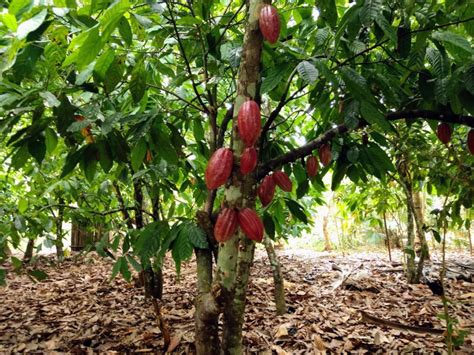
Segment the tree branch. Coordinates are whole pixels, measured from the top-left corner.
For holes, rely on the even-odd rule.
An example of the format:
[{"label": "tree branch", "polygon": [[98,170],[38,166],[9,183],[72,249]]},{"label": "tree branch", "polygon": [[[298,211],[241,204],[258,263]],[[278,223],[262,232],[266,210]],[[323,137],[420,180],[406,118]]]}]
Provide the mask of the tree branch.
[{"label": "tree branch", "polygon": [[217,149],[223,146],[225,134],[227,127],[228,123],[232,120],[233,116],[234,107],[233,103],[229,109],[228,109],[219,129],[218,137],[217,140],[216,145],[216,149]]},{"label": "tree branch", "polygon": [[[273,159],[258,167],[256,174],[256,180],[259,181],[270,172],[283,165],[292,162],[309,155],[323,144],[328,142],[333,139],[336,135],[348,132],[369,125],[364,121],[360,121],[359,125],[354,128],[348,128],[345,124],[341,124],[328,130],[315,139],[300,147],[294,149],[280,156]],[[468,126],[474,128],[474,116],[468,116],[424,110],[408,110],[404,111],[390,112],[385,115],[387,120],[392,121],[402,119],[426,119],[458,124]]]},{"label": "tree branch", "polygon": [[168,2],[166,2],[167,7],[170,14],[170,17],[173,28],[177,39],[181,54],[182,54],[192,85],[193,89],[199,102],[203,109],[206,113],[210,113],[208,108],[203,101],[201,96],[198,90],[197,91],[197,86],[195,82],[192,77],[192,72],[191,68],[190,63],[186,55],[177,27],[176,22],[174,18],[172,10]]}]

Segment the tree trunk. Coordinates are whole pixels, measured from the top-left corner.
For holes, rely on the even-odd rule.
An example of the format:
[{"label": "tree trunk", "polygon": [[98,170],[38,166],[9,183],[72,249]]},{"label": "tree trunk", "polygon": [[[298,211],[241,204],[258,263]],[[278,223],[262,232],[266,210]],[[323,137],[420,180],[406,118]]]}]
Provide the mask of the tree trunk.
[{"label": "tree trunk", "polygon": [[467,230],[467,233],[469,244],[470,255],[472,256],[473,254],[473,249],[472,242],[471,231],[469,227]]},{"label": "tree trunk", "polygon": [[62,261],[64,257],[63,246],[63,230],[64,208],[64,200],[63,198],[59,198],[58,203],[59,201],[58,214],[58,215],[56,219],[56,239],[55,243],[56,249],[56,256],[58,261]]},{"label": "tree trunk", "polygon": [[34,245],[34,241],[33,239],[29,239],[28,242],[24,255],[23,260],[23,262],[28,262],[32,259],[33,255]]},{"label": "tree trunk", "polygon": [[386,240],[389,257],[390,263],[392,260],[391,251],[391,247],[390,238],[387,226],[386,218],[386,214],[384,211],[383,216],[384,227],[386,238]]},{"label": "tree trunk", "polygon": [[426,238],[425,232],[423,228],[424,224],[424,199],[422,193],[419,191],[415,191],[413,194],[413,205],[415,222],[417,234],[418,239],[422,249],[422,253],[424,253],[424,260],[430,260],[429,248],[427,243]]},{"label": "tree trunk", "polygon": [[407,243],[406,247],[407,251],[405,251],[406,256],[407,272],[407,278],[409,283],[416,283],[416,275],[415,256],[416,256],[414,248],[414,225],[413,216],[408,199],[409,198],[407,195]]},{"label": "tree trunk", "polygon": [[278,315],[282,315],[286,313],[287,308],[286,307],[284,287],[284,280],[283,275],[281,270],[281,266],[274,249],[271,239],[267,236],[265,236],[263,241],[265,246],[271,267],[273,276],[274,284],[274,295],[276,307],[276,311]]},{"label": "tree trunk", "polygon": [[324,240],[325,244],[324,251],[331,251],[332,249],[330,238],[328,230],[328,217],[326,214],[323,218],[323,230]]}]

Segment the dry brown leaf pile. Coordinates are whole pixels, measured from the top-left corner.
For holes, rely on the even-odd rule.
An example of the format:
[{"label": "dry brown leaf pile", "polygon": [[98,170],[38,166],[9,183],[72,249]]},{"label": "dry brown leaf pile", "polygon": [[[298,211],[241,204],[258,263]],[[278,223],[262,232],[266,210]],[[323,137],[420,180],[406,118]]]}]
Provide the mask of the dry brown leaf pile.
[{"label": "dry brown leaf pile", "polygon": [[[347,256],[321,254],[301,255],[285,251],[280,253],[285,280],[288,314],[277,317],[274,310],[272,274],[265,254],[259,251],[252,269],[244,331],[244,344],[248,353],[299,354],[326,352],[356,351],[360,353],[411,352],[444,352],[443,336],[417,333],[363,322],[360,309],[375,317],[413,326],[442,329],[444,323],[436,316],[442,312],[441,300],[424,285],[407,285],[402,273],[379,254],[355,254]],[[9,274],[7,288],[0,288],[0,352],[40,352],[67,351],[75,353],[100,352],[162,352],[163,342],[151,303],[144,299],[142,290],[120,278],[109,281],[112,263],[89,253],[86,257],[71,258],[58,267],[52,266],[49,259],[43,258],[37,263],[50,275],[47,280],[36,283],[24,275]],[[193,262],[184,265],[180,280],[176,280],[173,263],[167,260],[165,268],[165,283],[162,313],[172,332],[172,347],[178,353],[193,352],[193,327],[195,279],[195,266]],[[466,281],[448,280],[448,295],[452,302],[451,311],[458,319],[462,327],[474,329],[474,284]],[[467,335],[463,346],[458,349],[459,353],[472,353],[474,334]]]}]

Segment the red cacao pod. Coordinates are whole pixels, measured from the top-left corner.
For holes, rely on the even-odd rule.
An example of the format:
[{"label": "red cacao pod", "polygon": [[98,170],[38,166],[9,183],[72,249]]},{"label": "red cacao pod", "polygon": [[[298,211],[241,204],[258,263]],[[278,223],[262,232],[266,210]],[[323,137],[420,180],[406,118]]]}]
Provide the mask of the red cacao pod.
[{"label": "red cacao pod", "polygon": [[257,153],[255,148],[253,147],[247,147],[242,154],[240,161],[240,170],[243,175],[245,175],[253,171],[255,168],[257,164]]},{"label": "red cacao pod", "polygon": [[206,184],[209,190],[215,189],[222,185],[227,181],[230,176],[232,172],[233,158],[233,154],[231,150],[227,148],[220,148],[214,152],[209,161],[206,170],[205,174],[205,178]]},{"label": "red cacao pod", "polygon": [[241,139],[247,147],[253,146],[257,140],[260,134],[261,128],[261,118],[259,106],[256,102],[252,100],[248,100],[242,104],[239,110],[238,117],[238,124],[239,134]]},{"label": "red cacao pod", "polygon": [[468,137],[467,142],[468,148],[471,154],[474,155],[474,129],[471,129],[468,134]]},{"label": "red cacao pod", "polygon": [[283,191],[290,192],[292,191],[292,183],[290,179],[286,173],[282,171],[275,171],[272,176],[275,183],[275,184],[279,186]]},{"label": "red cacao pod", "polygon": [[442,122],[444,123],[440,123],[437,128],[437,135],[441,142],[445,144],[447,144],[450,142],[452,133],[451,126],[450,128],[449,124]]},{"label": "red cacao pod", "polygon": [[259,217],[256,212],[249,208],[245,208],[240,210],[238,214],[238,223],[244,234],[250,239],[258,242],[262,242],[264,230],[264,225]]},{"label": "red cacao pod", "polygon": [[261,202],[264,207],[268,205],[272,201],[275,191],[275,182],[272,176],[266,176],[262,181],[257,190],[257,193],[259,198]]},{"label": "red cacao pod", "polygon": [[319,149],[319,158],[321,162],[324,166],[326,166],[331,162],[332,156],[331,149],[329,145],[327,144],[323,144]]},{"label": "red cacao pod", "polygon": [[309,177],[313,177],[316,176],[318,169],[318,162],[317,157],[313,156],[308,157],[306,163],[306,170]]},{"label": "red cacao pod", "polygon": [[230,208],[225,208],[219,213],[214,229],[214,236],[217,242],[221,243],[229,240],[233,236],[237,229],[238,225],[238,217],[237,213],[234,209]]},{"label": "red cacao pod", "polygon": [[278,39],[280,31],[280,22],[277,9],[271,5],[263,5],[260,12],[259,19],[259,27],[262,34],[265,40],[272,44],[276,43]]}]

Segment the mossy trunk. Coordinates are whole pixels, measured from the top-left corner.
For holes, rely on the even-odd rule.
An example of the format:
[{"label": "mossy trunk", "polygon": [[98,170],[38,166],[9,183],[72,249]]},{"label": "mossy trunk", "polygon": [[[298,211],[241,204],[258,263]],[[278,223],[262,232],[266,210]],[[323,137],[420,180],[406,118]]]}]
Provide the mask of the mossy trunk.
[{"label": "mossy trunk", "polygon": [[415,256],[416,256],[414,248],[414,241],[415,237],[414,232],[414,225],[413,216],[408,200],[408,195],[407,198],[407,243],[405,252],[406,258],[407,275],[407,279],[409,283],[416,283],[416,275]]},{"label": "mossy trunk", "polygon": [[423,228],[424,224],[424,200],[422,192],[418,191],[413,191],[413,206],[415,222],[418,240],[421,246],[422,252],[426,261],[430,259],[429,249],[426,238],[425,232]]},{"label": "mossy trunk", "polygon": [[277,314],[281,315],[285,314],[287,309],[286,305],[284,287],[284,280],[283,275],[281,270],[281,266],[271,240],[268,236],[264,236],[264,243],[267,253],[271,267],[273,276],[274,284],[274,296]]},{"label": "mossy trunk", "polygon": [[327,215],[323,217],[323,227],[322,225],[323,230],[324,242],[325,245],[324,250],[327,251],[331,251],[332,249],[329,233],[328,228],[328,217]]},{"label": "mossy trunk", "polygon": [[34,245],[34,241],[33,239],[29,239],[27,245],[23,258],[23,262],[28,262],[32,259],[33,255]]}]

